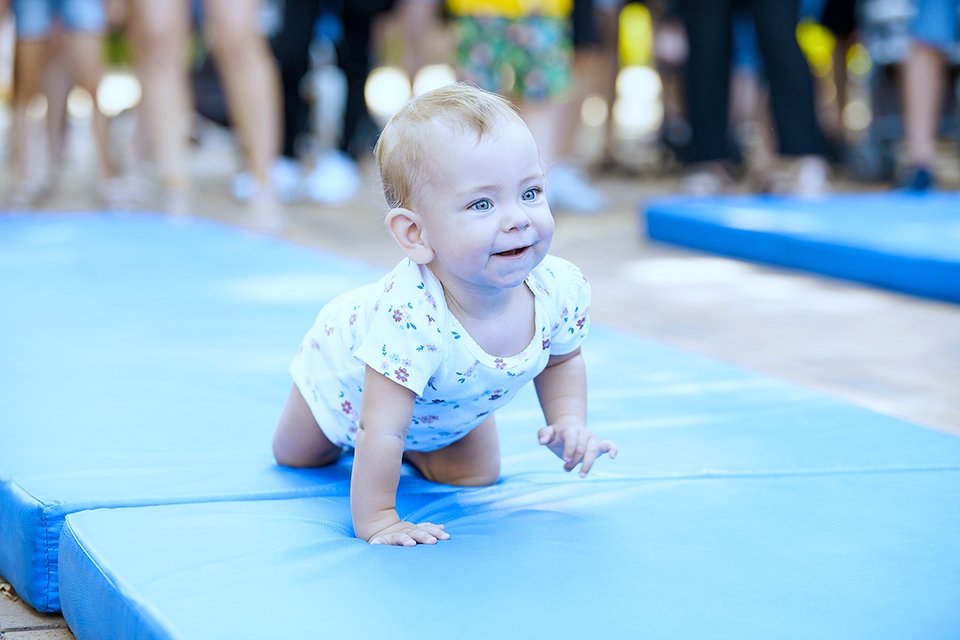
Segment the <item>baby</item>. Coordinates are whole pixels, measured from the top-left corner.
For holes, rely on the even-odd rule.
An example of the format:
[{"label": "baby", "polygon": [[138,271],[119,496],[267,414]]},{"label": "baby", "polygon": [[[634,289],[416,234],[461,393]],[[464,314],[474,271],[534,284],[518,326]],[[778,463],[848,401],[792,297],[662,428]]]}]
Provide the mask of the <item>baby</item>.
[{"label": "baby", "polygon": [[432,91],[413,99],[388,122],[377,145],[376,156],[388,205],[385,226],[407,258],[380,280],[337,297],[323,308],[290,367],[294,382],[273,439],[274,454],[281,465],[313,468],[334,463],[345,446],[355,448],[350,495],[355,535],[374,544],[413,546],[450,538],[442,524],[404,522],[394,508],[403,459],[412,464],[430,481],[461,486],[487,486],[499,480],[500,454],[494,411],[511,400],[528,381],[533,380],[547,425],[539,431],[539,442],[563,459],[567,472],[579,465],[584,478],[600,454],[617,455],[615,443],[597,438],[586,426],[586,375],[580,348],[589,327],[590,286],[575,265],[547,254],[555,225],[544,195],[545,175],[532,134],[506,99],[461,83]]}]

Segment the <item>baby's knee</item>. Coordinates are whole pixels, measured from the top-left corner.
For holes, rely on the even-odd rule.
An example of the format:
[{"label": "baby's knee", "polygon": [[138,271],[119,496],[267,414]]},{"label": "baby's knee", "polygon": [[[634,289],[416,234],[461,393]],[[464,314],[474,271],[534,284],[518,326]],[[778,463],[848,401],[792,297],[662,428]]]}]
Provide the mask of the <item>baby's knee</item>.
[{"label": "baby's knee", "polygon": [[494,472],[478,472],[458,478],[453,481],[448,483],[456,486],[473,487],[481,487],[490,486],[497,483],[499,479],[499,468]]},{"label": "baby's knee", "polygon": [[279,465],[296,468],[317,468],[327,466],[336,462],[341,452],[340,448],[332,448],[320,450],[299,446],[276,434],[273,440],[273,452],[275,459]]},{"label": "baby's knee", "polygon": [[442,484],[467,487],[480,487],[494,485],[499,481],[500,470],[499,457],[494,461],[488,461],[484,464],[475,464],[468,467],[445,466],[440,469],[433,468],[428,464],[423,475],[429,480]]}]

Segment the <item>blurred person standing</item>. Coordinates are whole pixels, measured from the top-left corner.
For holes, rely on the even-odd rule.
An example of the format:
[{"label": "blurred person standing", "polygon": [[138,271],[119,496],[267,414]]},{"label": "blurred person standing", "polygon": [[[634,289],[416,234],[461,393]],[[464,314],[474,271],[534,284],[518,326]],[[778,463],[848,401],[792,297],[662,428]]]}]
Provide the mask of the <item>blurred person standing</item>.
[{"label": "blurred person standing", "polygon": [[[614,104],[616,79],[619,68],[618,50],[619,38],[619,13],[623,4],[622,0],[574,0],[572,14],[573,74],[574,90],[572,98],[566,102],[566,121],[561,130],[564,134],[562,150],[563,155],[552,168],[554,177],[553,194],[555,200],[572,201],[591,211],[602,211],[606,206],[606,197],[588,182],[579,161],[575,157],[575,136],[581,121],[581,109],[586,97],[599,94],[610,108]],[[612,118],[607,117],[604,127],[602,149],[598,165],[610,167],[615,164],[610,150]],[[564,175],[576,174],[574,180],[566,179]]]},{"label": "blurred person standing", "polygon": [[799,11],[798,0],[682,0],[676,4],[687,31],[689,50],[686,73],[686,101],[692,136],[687,157],[692,166],[681,184],[681,190],[694,195],[711,195],[729,189],[732,179],[726,165],[728,116],[731,68],[732,17],[735,9],[743,4],[749,8],[753,16],[759,49],[767,74],[772,109],[781,156],[795,157],[791,171],[778,170],[776,179],[771,181],[770,190],[808,196],[820,195],[828,189],[827,145],[816,117],[812,73],[796,39]]},{"label": "blurred person standing", "polygon": [[[274,173],[283,198],[290,200],[305,197],[321,204],[337,205],[350,200],[363,183],[357,161],[372,151],[380,129],[368,112],[365,97],[365,85],[371,69],[371,52],[375,24],[378,18],[394,9],[405,7],[411,0],[284,0],[282,27],[270,40],[280,67],[284,101],[284,129],[282,153]],[[343,73],[346,83],[340,139],[335,141],[324,141],[337,148],[324,148],[316,158],[310,171],[305,176],[298,155],[298,140],[309,131],[309,109],[301,94],[301,82],[311,67],[311,45],[318,36],[334,48],[335,63]]]},{"label": "blurred person standing", "polygon": [[[15,183],[7,206],[11,208],[30,208],[52,190],[56,161],[59,156],[62,139],[57,130],[64,113],[66,93],[70,89],[62,83],[74,81],[90,95],[92,102],[92,120],[98,153],[99,197],[108,207],[113,204],[112,189],[115,170],[110,155],[108,120],[99,108],[97,92],[103,73],[104,31],[108,23],[103,0],[13,0],[12,6],[16,19],[16,40],[14,86],[14,146],[16,158]],[[38,175],[31,170],[34,164],[29,142],[27,108],[33,98],[44,92],[44,80],[51,75],[47,67],[52,64],[60,64],[70,68],[51,70],[60,82],[53,85],[67,90],[52,92],[48,102],[48,118],[57,119],[48,130],[48,164]],[[55,55],[52,37],[59,37],[64,55]]]},{"label": "blurred person standing", "polygon": [[[605,206],[605,197],[586,181],[585,175],[559,162],[565,150],[568,137],[565,131],[568,121],[567,103],[573,96],[573,46],[571,31],[572,0],[447,0],[446,8],[451,17],[456,50],[456,63],[460,79],[486,90],[499,93],[516,101],[521,114],[536,141],[540,154],[549,168],[547,197],[552,207],[576,213],[600,213]],[[428,5],[431,0],[414,0]]]},{"label": "blurred person standing", "polygon": [[[279,152],[281,136],[281,99],[279,74],[261,24],[263,0],[202,0],[203,28],[217,67],[231,119],[253,181],[247,204],[247,224],[264,231],[277,231],[285,225],[286,219],[276,193],[271,173]],[[164,192],[164,206],[171,214],[189,213],[188,128],[191,100],[187,74],[186,46],[190,31],[190,0],[130,0],[133,38],[143,93],[141,104],[150,133]]]},{"label": "blurred person standing", "polygon": [[906,169],[897,182],[903,190],[922,192],[936,188],[935,166],[938,131],[944,104],[947,76],[946,71],[948,54],[957,49],[960,14],[960,0],[916,0],[916,13],[912,27],[913,39],[902,72],[903,118],[905,139],[903,163]]}]

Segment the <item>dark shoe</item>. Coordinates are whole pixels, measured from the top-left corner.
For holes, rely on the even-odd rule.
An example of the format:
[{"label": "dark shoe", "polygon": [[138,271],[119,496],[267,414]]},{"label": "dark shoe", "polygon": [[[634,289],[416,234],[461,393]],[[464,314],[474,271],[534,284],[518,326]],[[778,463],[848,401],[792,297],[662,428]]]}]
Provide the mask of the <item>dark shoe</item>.
[{"label": "dark shoe", "polygon": [[898,188],[903,191],[912,192],[925,192],[930,191],[936,188],[936,180],[934,174],[929,168],[919,165],[911,167],[903,174],[898,182]]}]

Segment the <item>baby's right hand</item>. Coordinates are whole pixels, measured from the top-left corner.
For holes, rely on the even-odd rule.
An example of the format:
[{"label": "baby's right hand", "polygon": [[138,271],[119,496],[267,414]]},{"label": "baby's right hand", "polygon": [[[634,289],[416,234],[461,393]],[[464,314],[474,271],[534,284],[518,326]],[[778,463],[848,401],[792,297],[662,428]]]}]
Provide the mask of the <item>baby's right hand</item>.
[{"label": "baby's right hand", "polygon": [[420,544],[435,544],[439,540],[449,539],[450,535],[444,531],[444,525],[437,525],[427,522],[417,524],[401,521],[374,534],[369,540],[369,544],[379,544],[411,547]]}]

